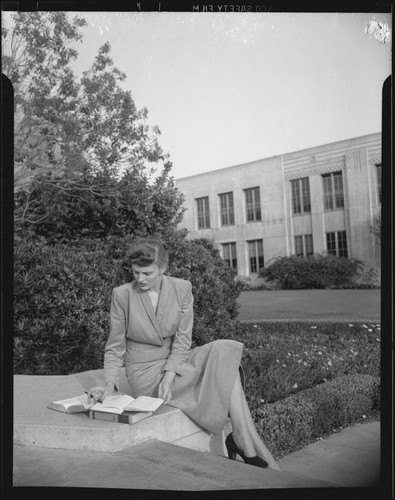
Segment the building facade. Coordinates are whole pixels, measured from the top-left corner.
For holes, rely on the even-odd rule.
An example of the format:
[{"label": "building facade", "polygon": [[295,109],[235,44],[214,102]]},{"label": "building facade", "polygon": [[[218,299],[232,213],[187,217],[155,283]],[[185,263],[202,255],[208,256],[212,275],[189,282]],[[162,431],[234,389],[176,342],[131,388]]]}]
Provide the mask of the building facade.
[{"label": "building facade", "polygon": [[179,227],[188,229],[188,238],[207,238],[212,240],[230,266],[236,268],[239,276],[252,282],[256,281],[259,269],[278,256],[307,255],[326,252],[331,254],[363,260],[368,268],[380,269],[380,253],[371,230],[375,215],[381,211],[381,133],[359,137],[178,179],[176,185],[186,198],[184,204],[186,211]]}]

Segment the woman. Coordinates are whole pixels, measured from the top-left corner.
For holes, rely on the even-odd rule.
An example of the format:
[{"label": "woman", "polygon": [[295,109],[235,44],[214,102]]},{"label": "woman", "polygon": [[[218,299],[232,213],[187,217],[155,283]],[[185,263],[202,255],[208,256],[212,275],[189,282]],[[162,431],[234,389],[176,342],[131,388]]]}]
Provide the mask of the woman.
[{"label": "woman", "polygon": [[113,289],[111,303],[111,323],[110,334],[105,347],[104,366],[105,387],[93,387],[90,392],[94,398],[103,400],[119,388],[119,372],[124,364],[126,376],[135,397],[142,395],[162,398],[166,404],[179,408],[201,426],[214,434],[221,432],[229,416],[234,430],[226,439],[229,458],[235,459],[237,453],[247,463],[261,467],[279,468],[274,459],[260,438],[255,428],[244,393],[239,373],[243,344],[232,340],[218,340],[190,350],[193,321],[193,305],[192,284],[188,281],[164,275],[168,262],[168,255],[161,242],[153,239],[140,239],[134,243],[128,254],[127,259],[136,279]]}]

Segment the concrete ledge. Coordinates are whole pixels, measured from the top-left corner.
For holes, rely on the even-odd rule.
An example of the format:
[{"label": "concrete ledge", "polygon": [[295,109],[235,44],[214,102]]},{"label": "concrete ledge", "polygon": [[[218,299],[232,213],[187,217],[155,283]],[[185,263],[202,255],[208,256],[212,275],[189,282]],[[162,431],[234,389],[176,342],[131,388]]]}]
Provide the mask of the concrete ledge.
[{"label": "concrete ledge", "polygon": [[[14,380],[14,441],[16,445],[75,450],[84,450],[104,452],[117,452],[148,440],[155,439],[200,451],[209,451],[216,454],[224,455],[223,435],[213,435],[196,424],[179,409],[168,406],[161,407],[151,417],[131,425],[89,419],[88,414],[66,414],[46,408],[50,401],[76,396],[95,385],[103,385],[102,369],[68,376],[33,376],[15,375]],[[130,393],[126,379],[122,373],[120,388],[122,392]]]}]

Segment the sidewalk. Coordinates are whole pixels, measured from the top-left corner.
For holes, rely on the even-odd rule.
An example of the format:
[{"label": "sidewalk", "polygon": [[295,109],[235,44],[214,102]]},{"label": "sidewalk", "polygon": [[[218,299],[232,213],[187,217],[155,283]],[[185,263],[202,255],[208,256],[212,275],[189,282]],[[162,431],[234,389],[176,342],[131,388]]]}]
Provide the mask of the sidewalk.
[{"label": "sidewalk", "polygon": [[81,450],[49,449],[32,446],[14,446],[14,487],[71,487],[198,491],[215,490],[356,487],[380,487],[380,426],[379,421],[352,426],[324,440],[316,442],[305,449],[292,454],[279,461],[281,472],[262,469],[206,452],[198,451],[156,440],[150,440],[115,453],[96,452]]}]

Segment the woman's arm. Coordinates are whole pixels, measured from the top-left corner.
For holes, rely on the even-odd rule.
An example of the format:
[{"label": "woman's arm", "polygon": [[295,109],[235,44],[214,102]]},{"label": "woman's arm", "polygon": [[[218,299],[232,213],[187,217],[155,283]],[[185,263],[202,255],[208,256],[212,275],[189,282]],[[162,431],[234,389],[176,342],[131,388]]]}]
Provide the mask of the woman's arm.
[{"label": "woman's arm", "polygon": [[193,305],[192,284],[188,281],[186,285],[186,289],[182,300],[181,309],[181,315],[179,325],[173,341],[170,355],[169,355],[165,364],[163,370],[167,372],[174,372],[181,376],[182,368],[188,356],[192,341],[193,315]]},{"label": "woman's arm", "polygon": [[104,377],[107,394],[111,394],[114,389],[119,387],[119,372],[123,365],[126,348],[126,316],[125,309],[126,305],[122,299],[119,296],[115,288],[112,293],[111,302],[110,325],[110,334],[107,342],[105,346],[104,361]]}]

